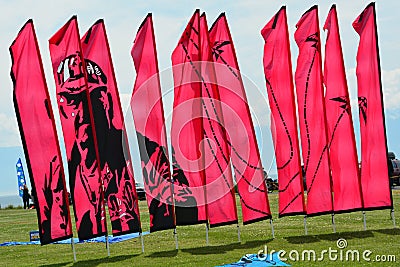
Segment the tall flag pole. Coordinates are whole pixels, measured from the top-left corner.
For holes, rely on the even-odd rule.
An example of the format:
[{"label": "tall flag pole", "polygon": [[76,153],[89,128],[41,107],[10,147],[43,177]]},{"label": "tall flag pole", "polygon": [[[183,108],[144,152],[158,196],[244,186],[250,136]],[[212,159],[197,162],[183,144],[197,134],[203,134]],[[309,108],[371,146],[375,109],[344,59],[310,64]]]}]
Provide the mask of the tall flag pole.
[{"label": "tall flag pole", "polygon": [[49,39],[49,45],[54,77],[56,84],[56,96],[64,138],[68,163],[69,179],[78,236],[80,240],[84,240],[100,236],[107,235],[107,227],[105,218],[104,195],[101,180],[100,162],[98,152],[90,96],[85,73],[86,68],[82,53],[76,16],[73,16],[66,24]]},{"label": "tall flag pole", "polygon": [[144,20],[138,30],[131,52],[132,57],[137,74],[130,104],[132,113],[134,119],[141,160],[142,166],[143,179],[146,192],[146,197],[150,215],[150,232],[176,228],[175,221],[170,164],[168,156],[168,148],[166,136],[165,122],[157,55],[152,16],[150,12]]},{"label": "tall flag pole", "polygon": [[215,67],[216,79],[217,79],[225,127],[228,138],[228,148],[230,151],[231,158],[241,202],[243,223],[248,224],[254,222],[272,218],[268,200],[266,185],[264,181],[264,175],[252,120],[242,79],[239,69],[235,51],[225,14],[223,12],[217,19],[209,30],[210,42],[214,61],[216,62]]},{"label": "tall flag pole", "polygon": [[304,197],[303,180],[300,159],[300,154],[297,127],[297,121],[294,92],[289,36],[287,22],[286,8],[284,5],[271,20],[266,24],[261,33],[265,41],[263,63],[270,109],[271,109],[271,129],[275,150],[275,155],[278,173],[279,185],[279,217],[294,215],[306,214],[306,210]]},{"label": "tall flag pole", "polygon": [[[72,230],[64,172],[52,109],[39,48],[33,22],[30,18],[25,24],[10,47],[10,52],[12,60],[11,75],[14,87],[14,105],[16,113],[27,164],[34,197],[36,204],[40,241],[42,245],[65,239],[72,238]],[[16,166],[22,168],[20,159]]]},{"label": "tall flag pole", "polygon": [[200,46],[201,54],[200,58],[201,62],[200,77],[202,86],[201,91],[201,100],[203,108],[204,153],[206,182],[206,193],[208,213],[210,227],[233,224],[238,224],[235,195],[231,168],[229,160],[229,152],[226,141],[227,139],[223,121],[221,104],[210,45],[206,15],[203,13],[200,17]]},{"label": "tall flag pole", "polygon": [[21,160],[21,158],[19,158],[16,164],[17,179],[19,195],[21,197],[23,197],[23,193],[24,185],[26,185],[26,180],[23,167]]},{"label": "tall flag pole", "polygon": [[171,131],[172,158],[176,220],[177,225],[187,225],[203,223],[207,222],[207,212],[204,186],[205,182],[204,164],[202,153],[203,127],[201,97],[201,84],[193,66],[200,61],[199,10],[196,10],[191,18],[171,56],[173,69],[174,87],[174,98]]},{"label": "tall flag pole", "polygon": [[336,5],[332,5],[328,15],[323,29],[327,31],[327,37],[325,47],[324,82],[326,87],[325,98],[326,115],[328,128],[328,142],[334,199],[334,213],[340,213],[361,210],[363,206],[357,154],[351,110],[350,101],[344,64],[336,9]]},{"label": "tall flag pole", "polygon": [[132,162],[129,149],[128,141],[117,84],[114,71],[109,44],[107,37],[104,21],[100,19],[91,26],[81,39],[82,52],[85,61],[88,89],[90,97],[95,128],[95,132],[104,188],[104,193],[107,203],[112,229],[113,236],[115,236],[142,231],[141,227],[137,193],[136,192]]},{"label": "tall flag pole", "polygon": [[386,209],[393,209],[393,204],[388,175],[388,156],[383,97],[381,75],[375,7],[375,3],[371,2],[353,22],[353,27],[360,37],[357,55],[357,65],[356,70],[358,86],[358,98],[360,122],[361,144],[361,171],[362,193],[365,210]]},{"label": "tall flag pole", "polygon": [[328,151],[327,128],[326,124],[323,87],[321,55],[319,23],[318,16],[318,7],[315,5],[303,14],[301,18],[296,25],[295,40],[299,48],[295,78],[298,107],[300,134],[304,168],[306,178],[307,192],[307,216],[313,216],[332,213],[333,209],[332,193]]}]

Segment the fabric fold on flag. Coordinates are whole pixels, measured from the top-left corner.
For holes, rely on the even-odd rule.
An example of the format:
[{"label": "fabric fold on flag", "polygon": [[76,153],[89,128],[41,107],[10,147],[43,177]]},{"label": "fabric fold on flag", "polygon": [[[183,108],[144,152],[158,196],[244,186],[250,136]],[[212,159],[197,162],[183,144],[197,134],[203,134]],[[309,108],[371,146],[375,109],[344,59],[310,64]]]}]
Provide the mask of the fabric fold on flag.
[{"label": "fabric fold on flag", "polygon": [[63,133],[68,163],[69,177],[69,182],[72,198],[78,236],[81,241],[107,234],[104,203],[104,193],[102,189],[101,174],[94,121],[85,68],[86,68],[82,53],[78,28],[77,17],[73,16],[70,20],[49,39],[49,45],[56,88],[56,96]]},{"label": "fabric fold on flag", "polygon": [[392,208],[393,204],[388,175],[388,164],[391,164],[388,157],[383,98],[377,28],[376,21],[375,4],[371,2],[353,22],[353,27],[360,37],[357,54],[357,62],[356,71],[358,87],[358,99],[360,122],[361,146],[361,172],[362,194],[364,205],[364,209],[375,209]]},{"label": "fabric fold on flag", "polygon": [[334,4],[329,12],[323,29],[327,31],[327,37],[325,47],[324,82],[326,87],[325,98],[326,116],[327,124],[330,165],[332,178],[334,201],[333,205],[335,213],[355,211],[362,208],[361,188],[357,154],[349,95],[341,45],[336,7]]},{"label": "fabric fold on flag", "polygon": [[202,223],[207,221],[206,199],[204,187],[205,183],[204,162],[202,154],[203,146],[202,142],[203,138],[202,108],[201,101],[201,82],[198,76],[200,53],[199,18],[200,17],[199,10],[196,10],[185,29],[178,43],[171,56],[173,69],[174,89],[174,97],[172,118],[171,133],[172,158],[176,221],[176,225],[186,225]]},{"label": "fabric fold on flag", "polygon": [[211,227],[231,224],[235,224],[238,222],[234,189],[229,152],[226,142],[227,138],[224,126],[221,104],[215,74],[214,66],[209,39],[207,20],[204,12],[200,17],[200,43],[201,57],[200,55],[201,66],[200,77],[202,86],[201,91],[201,96],[203,120],[204,142],[203,146],[205,166],[206,188],[206,193],[209,223]]},{"label": "fabric fold on flag", "polygon": [[150,232],[175,228],[175,221],[170,164],[168,156],[168,148],[166,136],[165,122],[158,65],[155,38],[152,17],[150,12],[141,25],[136,35],[132,49],[131,54],[137,74],[130,104],[135,125],[140,154],[144,185],[146,193],[146,197],[150,215]]},{"label": "fabric fold on flag", "polygon": [[107,205],[111,223],[113,236],[137,232],[141,232],[141,227],[139,210],[132,163],[121,105],[107,36],[104,22],[101,18],[91,26],[81,39],[81,44],[83,56],[85,61],[87,82],[89,92],[96,134],[97,146],[100,162],[100,169],[102,173],[102,178],[104,186],[104,193]]},{"label": "fabric fold on flag", "polygon": [[306,213],[304,196],[303,183],[297,127],[297,121],[295,101],[289,37],[286,12],[286,8],[284,5],[271,20],[266,24],[261,33],[265,41],[263,63],[270,109],[271,109],[271,129],[274,145],[279,184],[279,216],[297,215]]},{"label": "fabric fold on flag", "polygon": [[216,81],[217,79],[220,97],[225,129],[228,139],[228,148],[230,153],[239,195],[241,202],[243,223],[248,224],[254,222],[271,218],[271,214],[268,199],[266,185],[264,181],[264,173],[260,158],[257,142],[245,91],[236,56],[235,51],[226,18],[223,12],[213,24],[209,31],[210,44],[215,65]]},{"label": "fabric fold on flag", "polygon": [[333,209],[331,182],[328,152],[327,129],[326,125],[324,99],[322,71],[320,37],[318,13],[318,7],[315,5],[304,13],[296,25],[295,38],[299,51],[295,76],[296,91],[298,104],[299,124],[304,168],[306,180],[307,192],[307,216],[331,213]]},{"label": "fabric fold on flag", "polygon": [[[33,20],[29,19],[25,24],[10,47],[10,52],[12,60],[11,75],[14,87],[13,94],[14,105],[25,155],[32,188],[32,194],[35,200],[35,206],[37,213],[40,241],[42,245],[48,244],[57,241],[72,238],[72,228],[63,166],[54,119],[47,84],[45,78],[42,61],[34,27]],[[23,170],[20,158],[16,167]]]}]

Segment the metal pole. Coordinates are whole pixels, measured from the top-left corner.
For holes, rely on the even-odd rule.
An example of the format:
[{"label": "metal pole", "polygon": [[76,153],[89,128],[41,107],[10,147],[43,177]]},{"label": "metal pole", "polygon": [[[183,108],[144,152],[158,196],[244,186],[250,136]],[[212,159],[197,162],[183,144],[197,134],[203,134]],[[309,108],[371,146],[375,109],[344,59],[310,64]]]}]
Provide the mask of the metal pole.
[{"label": "metal pole", "polygon": [[275,234],[274,230],[273,221],[271,217],[270,222],[272,234],[273,240],[275,238]]},{"label": "metal pole", "polygon": [[108,257],[110,257],[110,253],[109,240],[107,232],[106,234],[106,245],[107,253]]},{"label": "metal pole", "polygon": [[238,242],[241,243],[241,236],[239,222],[237,225],[238,238]]},{"label": "metal pole", "polygon": [[396,222],[395,218],[394,209],[391,210],[391,215],[393,222],[393,227],[396,228]]},{"label": "metal pole", "polygon": [[76,253],[74,244],[74,240],[72,236],[71,239],[71,245],[73,253],[74,262],[76,262],[77,261],[76,257]]},{"label": "metal pole", "polygon": [[206,244],[208,247],[209,243],[209,236],[208,231],[209,233],[209,227],[207,222],[206,225]]},{"label": "metal pole", "polygon": [[142,253],[144,253],[144,241],[143,237],[142,232],[139,233],[141,241]]},{"label": "metal pole", "polygon": [[178,238],[176,228],[174,228],[174,232],[172,233],[174,233],[175,243],[176,250],[178,250],[179,249],[178,244]]},{"label": "metal pole", "polygon": [[304,223],[305,235],[308,235],[307,222],[307,215],[305,215],[304,218]]},{"label": "metal pole", "polygon": [[365,211],[362,211],[363,215],[363,217],[364,231],[368,230],[367,229],[366,222],[366,215]]},{"label": "metal pole", "polygon": [[333,233],[336,233],[335,219],[334,214],[333,212],[332,215],[332,221]]}]

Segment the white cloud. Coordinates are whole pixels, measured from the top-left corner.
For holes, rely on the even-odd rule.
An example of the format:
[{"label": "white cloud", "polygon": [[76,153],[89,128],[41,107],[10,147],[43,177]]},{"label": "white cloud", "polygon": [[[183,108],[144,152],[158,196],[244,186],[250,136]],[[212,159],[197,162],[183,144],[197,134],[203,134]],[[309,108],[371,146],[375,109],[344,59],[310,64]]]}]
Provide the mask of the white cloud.
[{"label": "white cloud", "polygon": [[16,120],[14,116],[10,116],[3,113],[0,113],[0,147],[7,147],[20,146],[21,144],[19,132]]},{"label": "white cloud", "polygon": [[384,97],[385,109],[389,111],[388,114],[391,118],[396,119],[400,118],[400,68],[388,71],[383,70],[382,73],[383,87]]}]

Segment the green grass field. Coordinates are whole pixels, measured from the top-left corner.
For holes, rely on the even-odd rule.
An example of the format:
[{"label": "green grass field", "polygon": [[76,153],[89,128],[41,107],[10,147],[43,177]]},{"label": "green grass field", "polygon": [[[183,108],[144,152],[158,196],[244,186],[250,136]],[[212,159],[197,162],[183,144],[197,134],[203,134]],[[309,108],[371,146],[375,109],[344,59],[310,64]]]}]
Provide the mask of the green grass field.
[{"label": "green grass field", "polygon": [[[36,245],[0,247],[0,256],[1,266],[182,266],[213,266],[236,262],[245,254],[253,254],[268,247],[268,253],[272,250],[286,250],[285,258],[296,256],[292,250],[297,250],[300,254],[300,262],[288,261],[292,266],[400,266],[400,229],[394,229],[389,210],[367,211],[367,231],[363,230],[362,212],[335,215],[336,228],[337,232],[333,233],[330,215],[307,218],[308,236],[304,236],[303,216],[277,218],[277,194],[269,194],[270,202],[274,217],[275,239],[272,238],[269,220],[240,227],[242,241],[238,243],[237,229],[236,225],[211,228],[209,232],[209,246],[206,245],[206,236],[205,225],[178,227],[179,251],[175,250],[175,244],[172,230],[157,232],[144,236],[145,253],[141,254],[141,244],[139,238],[109,245],[111,257],[107,257],[107,252],[104,243],[76,244],[77,262],[74,263],[71,245],[52,244],[44,246]],[[0,243],[11,241],[29,241],[29,231],[37,229],[36,210],[9,209],[0,211]],[[305,261],[301,260],[303,250],[315,250],[317,260],[323,251],[330,248],[339,251],[330,258],[338,257],[336,261],[330,260],[329,255],[325,252],[323,261],[314,260],[307,260],[309,254],[305,254]],[[143,230],[148,232],[149,226],[149,219],[145,200],[140,202],[140,206]],[[396,220],[400,225],[400,190],[394,190],[393,194],[396,213]],[[360,261],[346,261],[345,254],[349,250],[359,250]],[[342,261],[337,244],[338,238],[345,238],[348,246],[342,250]],[[362,255],[365,250],[370,250],[371,254],[367,255],[370,261],[363,260]],[[390,262],[376,262],[376,255],[382,259],[392,257]]]}]

